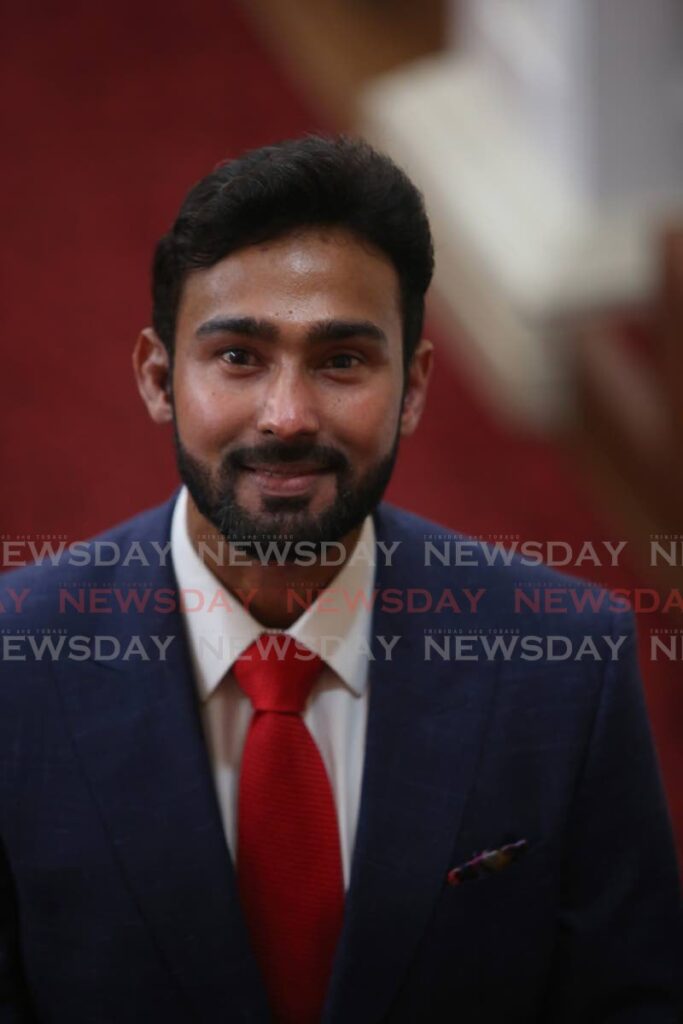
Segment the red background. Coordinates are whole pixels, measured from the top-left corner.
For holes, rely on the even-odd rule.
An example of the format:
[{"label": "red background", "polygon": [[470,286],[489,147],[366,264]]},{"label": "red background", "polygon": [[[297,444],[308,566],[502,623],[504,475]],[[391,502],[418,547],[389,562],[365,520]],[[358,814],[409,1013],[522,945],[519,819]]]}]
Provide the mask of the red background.
[{"label": "red background", "polygon": [[[40,532],[83,538],[165,498],[176,485],[170,434],[150,425],[137,396],[130,369],[130,351],[138,330],[149,322],[148,269],[153,243],[169,224],[187,187],[220,160],[248,147],[311,130],[334,128],[319,122],[236,7],[227,0],[141,4],[125,0],[101,10],[89,3],[15,5],[5,12],[1,98],[6,156],[1,166],[3,209],[2,275],[7,290],[2,307],[2,423],[0,460],[5,488],[0,513],[0,533],[12,536]],[[427,412],[417,436],[404,445],[388,499],[454,528],[471,533],[496,532],[572,542],[621,536],[616,515],[599,514],[577,468],[554,444],[503,429],[466,384],[434,326],[439,358]],[[683,848],[683,750],[683,700],[680,665],[642,661],[647,697],[679,842]],[[618,576],[619,582],[634,583],[627,567]],[[660,623],[645,615],[643,631]]]}]

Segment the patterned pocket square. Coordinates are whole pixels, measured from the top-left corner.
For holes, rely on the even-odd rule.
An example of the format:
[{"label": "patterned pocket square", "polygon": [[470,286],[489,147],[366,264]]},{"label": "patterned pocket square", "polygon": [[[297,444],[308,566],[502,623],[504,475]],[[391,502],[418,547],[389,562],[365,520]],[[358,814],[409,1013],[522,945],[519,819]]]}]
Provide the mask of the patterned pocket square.
[{"label": "patterned pocket square", "polygon": [[484,851],[463,864],[453,868],[447,873],[447,881],[450,886],[457,886],[468,881],[478,880],[499,872],[525,853],[530,843],[525,839],[521,839],[496,849]]}]

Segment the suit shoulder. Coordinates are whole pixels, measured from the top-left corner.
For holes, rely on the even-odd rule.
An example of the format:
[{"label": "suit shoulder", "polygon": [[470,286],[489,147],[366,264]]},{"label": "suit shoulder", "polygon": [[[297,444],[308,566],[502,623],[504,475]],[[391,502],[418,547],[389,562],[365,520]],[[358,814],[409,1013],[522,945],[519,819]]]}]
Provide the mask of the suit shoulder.
[{"label": "suit shoulder", "polygon": [[547,626],[562,614],[562,622],[573,627],[585,626],[592,630],[611,631],[614,609],[610,610],[610,592],[601,584],[560,571],[543,563],[543,545],[521,548],[513,542],[469,536],[444,525],[387,503],[382,503],[377,509],[375,519],[377,539],[387,543],[400,542],[394,560],[403,566],[407,579],[441,592],[449,588],[483,590],[488,598],[481,604],[495,607],[496,615],[501,615],[504,608],[515,609],[511,619],[520,627],[527,621],[545,622]]},{"label": "suit shoulder", "polygon": [[543,563],[540,552],[525,555],[504,541],[486,540],[457,531],[442,524],[388,503],[383,502],[377,509],[375,520],[378,536],[406,543],[429,557],[424,566],[433,571],[456,569],[461,577],[467,576],[466,570],[485,571],[491,585],[508,583],[513,579],[521,585],[552,587],[600,588],[600,584],[581,577],[561,572]]},{"label": "suit shoulder", "polygon": [[90,538],[70,543],[37,542],[12,556],[22,563],[13,569],[11,561],[9,567],[0,573],[0,594],[6,595],[4,625],[17,625],[12,620],[12,612],[17,612],[22,595],[31,597],[31,608],[37,608],[45,598],[50,598],[59,587],[92,584],[104,574],[111,574],[113,568],[152,544],[167,542],[170,535],[170,522],[175,496],[159,506],[144,511]]}]

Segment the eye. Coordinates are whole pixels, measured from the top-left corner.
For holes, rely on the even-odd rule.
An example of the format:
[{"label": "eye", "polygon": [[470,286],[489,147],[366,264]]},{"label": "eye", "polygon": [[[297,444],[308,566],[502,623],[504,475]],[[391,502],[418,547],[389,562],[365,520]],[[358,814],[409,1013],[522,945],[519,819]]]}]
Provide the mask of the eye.
[{"label": "eye", "polygon": [[238,347],[234,347],[220,351],[220,358],[225,362],[232,366],[244,366],[255,365],[249,360],[253,360],[253,353],[243,348]]},{"label": "eye", "polygon": [[331,369],[352,369],[359,365],[362,365],[362,359],[357,355],[350,353],[339,353],[330,357],[325,364],[326,367],[332,364]]}]

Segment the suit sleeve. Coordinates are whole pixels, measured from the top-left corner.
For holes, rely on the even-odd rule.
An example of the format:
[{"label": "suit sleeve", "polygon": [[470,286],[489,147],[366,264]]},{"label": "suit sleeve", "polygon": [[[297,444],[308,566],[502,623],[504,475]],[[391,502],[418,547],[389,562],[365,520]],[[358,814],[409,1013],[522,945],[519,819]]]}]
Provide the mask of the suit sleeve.
[{"label": "suit sleeve", "polygon": [[606,1022],[613,1024],[674,1024],[680,1020],[683,967],[683,916],[673,838],[639,674],[633,621],[631,616],[618,616],[613,636],[626,636],[617,659],[606,664],[601,695],[568,823],[558,939],[547,997],[547,1011],[542,1019],[550,1024]]},{"label": "suit sleeve", "polygon": [[29,1007],[28,997],[21,968],[18,944],[18,918],[13,884],[3,848],[0,842],[0,1024],[36,1024],[36,1019]]}]

